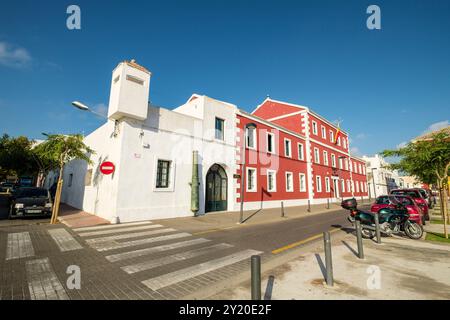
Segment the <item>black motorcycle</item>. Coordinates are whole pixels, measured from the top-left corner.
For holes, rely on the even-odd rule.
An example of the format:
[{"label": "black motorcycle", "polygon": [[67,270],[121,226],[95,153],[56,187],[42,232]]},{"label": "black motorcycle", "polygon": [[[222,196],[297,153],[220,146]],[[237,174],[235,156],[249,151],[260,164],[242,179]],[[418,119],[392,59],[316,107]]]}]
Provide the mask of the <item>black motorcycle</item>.
[{"label": "black motorcycle", "polygon": [[[380,232],[389,236],[393,234],[398,234],[405,233],[410,239],[420,239],[423,235],[423,227],[414,221],[409,220],[409,215],[406,207],[399,203],[395,209],[387,208],[383,208],[378,212],[379,218]],[[355,198],[342,200],[341,206],[345,209],[351,211],[348,219],[353,225],[357,219],[360,221],[362,229],[362,235],[364,238],[371,239],[375,237],[376,233],[375,218],[374,218],[377,213],[365,212],[357,209],[357,202]]]}]

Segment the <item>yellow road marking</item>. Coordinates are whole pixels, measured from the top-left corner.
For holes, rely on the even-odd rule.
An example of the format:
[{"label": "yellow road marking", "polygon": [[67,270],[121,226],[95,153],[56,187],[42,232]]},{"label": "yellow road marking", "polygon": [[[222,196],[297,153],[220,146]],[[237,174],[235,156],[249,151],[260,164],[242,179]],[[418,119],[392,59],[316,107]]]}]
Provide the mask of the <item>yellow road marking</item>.
[{"label": "yellow road marking", "polygon": [[[318,234],[316,235],[315,235],[297,242],[295,242],[272,251],[272,254],[277,254],[287,250],[298,246],[311,241],[319,238],[322,237],[322,234]],[[331,230],[330,233],[336,232],[336,231],[340,230],[339,228],[335,228]]]}]

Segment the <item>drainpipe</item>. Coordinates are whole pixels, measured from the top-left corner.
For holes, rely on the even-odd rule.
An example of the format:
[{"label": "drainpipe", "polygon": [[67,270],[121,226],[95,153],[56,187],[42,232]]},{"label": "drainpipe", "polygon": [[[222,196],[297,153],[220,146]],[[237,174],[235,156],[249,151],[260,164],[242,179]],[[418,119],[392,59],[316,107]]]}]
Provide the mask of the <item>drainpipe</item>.
[{"label": "drainpipe", "polygon": [[199,206],[199,184],[198,163],[198,151],[193,151],[192,166],[192,180],[190,184],[191,186],[191,210],[194,214],[194,216],[198,216]]}]

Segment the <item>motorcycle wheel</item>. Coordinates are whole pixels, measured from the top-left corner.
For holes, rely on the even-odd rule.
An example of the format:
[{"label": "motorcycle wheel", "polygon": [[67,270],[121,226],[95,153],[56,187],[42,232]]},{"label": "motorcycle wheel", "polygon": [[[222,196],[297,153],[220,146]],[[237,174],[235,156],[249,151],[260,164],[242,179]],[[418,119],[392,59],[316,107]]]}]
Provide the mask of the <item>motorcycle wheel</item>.
[{"label": "motorcycle wheel", "polygon": [[404,226],[404,230],[407,236],[412,239],[416,240],[422,238],[423,234],[423,227],[415,222],[407,221]]},{"label": "motorcycle wheel", "polygon": [[369,229],[362,228],[361,232],[362,238],[367,239],[373,239],[375,236],[376,235],[375,232]]}]

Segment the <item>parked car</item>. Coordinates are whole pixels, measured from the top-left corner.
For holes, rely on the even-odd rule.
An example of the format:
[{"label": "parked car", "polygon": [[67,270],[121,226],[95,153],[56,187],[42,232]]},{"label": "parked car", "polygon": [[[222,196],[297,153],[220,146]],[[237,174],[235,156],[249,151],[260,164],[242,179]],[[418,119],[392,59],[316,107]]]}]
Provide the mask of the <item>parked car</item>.
[{"label": "parked car", "polygon": [[12,193],[16,187],[16,184],[15,184],[11,182],[4,182],[0,184],[0,193]]},{"label": "parked car", "polygon": [[426,197],[425,197],[427,200],[429,208],[432,209],[436,204],[436,199],[433,193],[430,189],[421,188],[419,189],[422,194],[426,194]]},{"label": "parked car", "polygon": [[378,213],[381,209],[386,208],[395,208],[399,205],[405,206],[407,210],[410,217],[409,219],[416,222],[420,225],[425,225],[425,217],[421,208],[417,204],[410,196],[402,195],[384,195],[377,197],[375,202],[371,207],[371,212]]},{"label": "parked car", "polygon": [[18,217],[23,217],[40,216],[47,217],[51,216],[52,210],[52,203],[49,191],[44,188],[28,187],[20,188],[14,191],[11,196],[9,218],[12,219]]},{"label": "parked car", "polygon": [[397,189],[391,190],[390,195],[401,195],[410,196],[414,201],[421,209],[423,212],[426,221],[430,220],[427,200],[425,199],[424,198],[419,190],[414,188],[412,189]]}]

